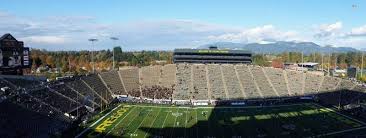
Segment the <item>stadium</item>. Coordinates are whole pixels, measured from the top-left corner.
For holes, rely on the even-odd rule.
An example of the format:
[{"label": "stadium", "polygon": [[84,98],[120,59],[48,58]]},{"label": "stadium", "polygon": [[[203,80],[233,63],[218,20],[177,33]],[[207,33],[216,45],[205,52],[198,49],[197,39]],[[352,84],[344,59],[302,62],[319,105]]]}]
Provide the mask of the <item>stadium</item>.
[{"label": "stadium", "polygon": [[0,136],[5,137],[162,137],[302,137],[325,136],[361,136],[365,130],[365,112],[364,105],[366,93],[366,87],[349,80],[314,74],[307,72],[294,71],[244,64],[200,64],[179,63],[174,64],[140,67],[130,67],[119,70],[68,78],[50,83],[34,78],[18,76],[1,76],[0,82],[2,88],[7,87],[6,91],[1,93],[1,125]]}]

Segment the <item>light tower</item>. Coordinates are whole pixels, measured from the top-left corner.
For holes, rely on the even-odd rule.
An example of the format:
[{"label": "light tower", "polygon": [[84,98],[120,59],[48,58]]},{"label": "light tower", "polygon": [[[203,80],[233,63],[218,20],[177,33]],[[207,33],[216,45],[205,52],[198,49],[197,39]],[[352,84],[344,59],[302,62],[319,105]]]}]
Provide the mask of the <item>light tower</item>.
[{"label": "light tower", "polygon": [[91,52],[92,56],[91,58],[93,59],[91,59],[92,61],[92,72],[95,73],[95,69],[94,56],[94,42],[98,41],[98,39],[94,38],[89,39],[87,40],[90,41],[92,44],[92,54]]},{"label": "light tower", "polygon": [[114,47],[113,45],[113,52],[112,50],[113,55],[112,59],[113,57],[113,63],[112,68],[115,69],[115,57],[114,48],[116,45],[116,43],[115,42],[119,40],[117,37],[110,37],[110,38],[113,42]]}]

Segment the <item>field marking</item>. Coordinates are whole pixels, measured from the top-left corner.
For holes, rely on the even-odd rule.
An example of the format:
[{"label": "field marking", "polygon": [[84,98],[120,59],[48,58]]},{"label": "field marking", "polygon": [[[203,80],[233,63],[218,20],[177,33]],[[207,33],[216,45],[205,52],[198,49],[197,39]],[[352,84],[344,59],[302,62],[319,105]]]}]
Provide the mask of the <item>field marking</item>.
[{"label": "field marking", "polygon": [[121,106],[123,105],[121,104],[119,105],[106,114],[100,118],[95,122],[88,127],[88,128],[84,130],[75,137],[76,138],[78,138],[82,135],[89,130],[91,130],[89,129],[95,126],[93,125],[96,125],[98,123],[111,113],[115,110]]},{"label": "field marking", "polygon": [[[236,133],[236,132],[232,126],[233,125],[229,125],[232,131],[232,134],[233,132],[235,137]],[[224,117],[227,118],[228,118],[227,115],[229,113],[233,111],[226,112],[228,111],[225,111],[224,113]],[[230,116],[229,117],[230,119]]]},{"label": "field marking", "polygon": [[[149,132],[150,128],[152,128],[153,126],[153,125],[160,114],[160,113],[162,109],[160,108],[158,113],[155,117],[155,118],[151,124],[148,130]],[[149,133],[145,133],[144,137],[147,137],[145,136]]]},{"label": "field marking", "polygon": [[221,108],[225,109],[226,108],[230,108],[234,109],[239,108],[240,110],[240,108],[244,109],[249,108],[267,108],[278,107],[282,107],[295,106],[308,105],[307,103],[303,103],[301,104],[295,104],[281,105],[277,105],[261,106],[239,106],[235,107],[229,106],[222,106],[216,107],[212,106],[208,107],[202,107],[196,106],[198,107],[183,106],[179,106],[165,107],[161,106],[145,105],[130,105],[132,106],[141,107],[158,108],[182,108],[187,109],[185,108],[192,109],[204,109]]},{"label": "field marking", "polygon": [[[171,132],[170,133],[171,138],[172,137],[174,132],[174,129],[176,126],[176,121],[178,117],[179,116],[175,116],[174,127],[174,128],[173,127]],[[178,107],[178,110],[176,111],[178,114],[179,109]],[[173,113],[174,113],[174,112],[173,111]]]},{"label": "field marking", "polygon": [[366,126],[363,127],[353,128],[339,131],[327,133],[325,134],[316,135],[315,137],[320,137],[332,135],[337,134],[348,132],[349,132],[362,129],[366,129]]},{"label": "field marking", "polygon": [[322,107],[327,109],[337,114],[347,118],[351,120],[355,121],[362,124],[362,125],[366,125],[366,123],[354,118],[348,116],[340,113],[336,111],[334,111],[334,110],[323,106],[315,103],[313,103],[314,105]]},{"label": "field marking", "polygon": [[129,112],[119,121],[118,122],[118,123],[113,126],[107,133],[104,137],[108,136],[108,134],[112,132],[115,128],[117,126],[128,116],[132,111],[133,113],[133,111],[136,107],[133,108],[129,111],[131,112]]},{"label": "field marking", "polygon": [[187,123],[188,111],[188,107],[186,110],[186,115],[184,129],[185,127],[184,132],[184,137],[186,137]]},{"label": "field marking", "polygon": [[145,116],[139,125],[135,130],[133,134],[135,134],[138,129],[139,129],[146,118],[148,115],[149,117],[149,114],[153,111],[148,111],[148,114],[146,115]]},{"label": "field marking", "polygon": [[[167,118],[169,114],[169,112],[167,112],[167,113],[164,120],[162,125],[161,128],[164,128],[165,127],[165,123]],[[159,135],[160,135],[160,134],[159,133]]]}]

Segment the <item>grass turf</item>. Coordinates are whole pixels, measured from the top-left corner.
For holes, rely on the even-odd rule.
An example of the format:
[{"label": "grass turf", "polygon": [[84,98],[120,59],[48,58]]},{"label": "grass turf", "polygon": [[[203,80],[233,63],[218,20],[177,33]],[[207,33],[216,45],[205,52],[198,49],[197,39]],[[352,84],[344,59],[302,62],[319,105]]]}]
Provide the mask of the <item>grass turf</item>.
[{"label": "grass turf", "polygon": [[199,107],[199,108],[167,106],[154,106],[122,104],[114,110],[108,115],[85,132],[81,137],[302,137],[322,135],[335,132],[356,128],[363,127],[363,123],[338,114],[330,109],[312,104],[291,105],[285,106],[259,107],[246,107],[242,108],[230,107]]}]

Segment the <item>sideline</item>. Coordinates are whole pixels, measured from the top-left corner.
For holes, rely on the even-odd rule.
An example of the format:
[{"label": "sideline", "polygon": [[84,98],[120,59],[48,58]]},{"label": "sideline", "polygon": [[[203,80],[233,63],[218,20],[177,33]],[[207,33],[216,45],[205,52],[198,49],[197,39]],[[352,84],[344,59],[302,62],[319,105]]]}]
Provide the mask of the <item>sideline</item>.
[{"label": "sideline", "polygon": [[75,138],[79,138],[81,136],[86,132],[89,130],[91,130],[89,129],[95,126],[93,125],[95,125],[105,118],[107,116],[113,112],[115,110],[121,106],[123,105],[121,104],[119,105],[113,109],[105,115],[104,116],[100,118],[96,121],[83,131],[76,136]]}]

